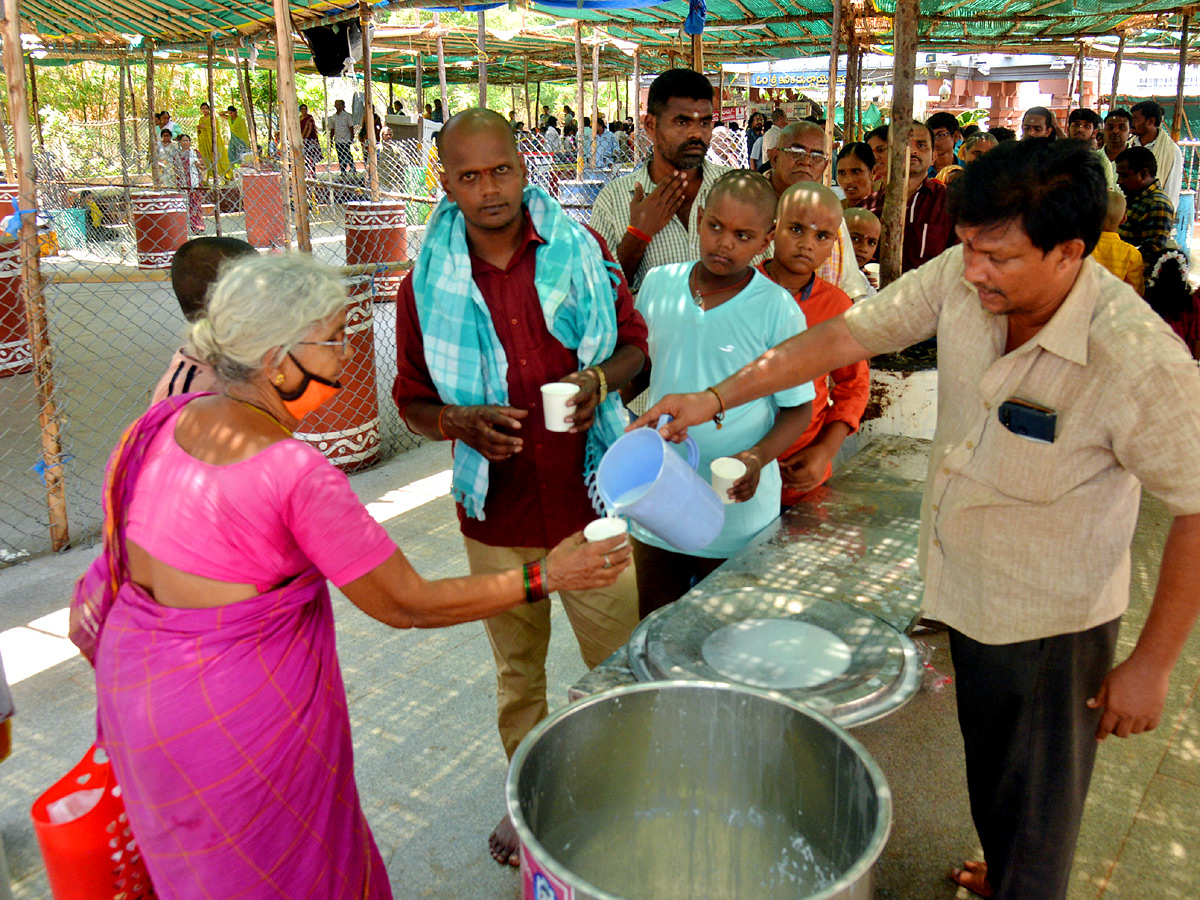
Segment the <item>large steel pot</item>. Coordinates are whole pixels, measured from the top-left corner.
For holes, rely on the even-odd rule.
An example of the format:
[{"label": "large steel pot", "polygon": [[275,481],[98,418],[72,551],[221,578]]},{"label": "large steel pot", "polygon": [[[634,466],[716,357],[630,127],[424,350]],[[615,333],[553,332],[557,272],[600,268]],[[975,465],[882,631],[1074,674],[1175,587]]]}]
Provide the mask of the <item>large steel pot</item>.
[{"label": "large steel pot", "polygon": [[525,738],[513,757],[506,782],[506,805],[519,833],[524,900],[802,900],[870,900],[872,867],[885,846],[891,823],[891,793],[879,768],[862,746],[840,727],[779,694],[734,685],[691,681],[668,681],[620,687],[577,702],[544,721]]}]

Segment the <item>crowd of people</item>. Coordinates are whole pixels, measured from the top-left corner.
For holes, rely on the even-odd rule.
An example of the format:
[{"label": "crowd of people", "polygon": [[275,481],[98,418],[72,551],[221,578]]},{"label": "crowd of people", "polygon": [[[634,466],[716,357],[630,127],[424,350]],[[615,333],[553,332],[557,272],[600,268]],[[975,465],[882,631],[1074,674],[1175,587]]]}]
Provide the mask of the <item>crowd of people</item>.
[{"label": "crowd of people", "polygon": [[[819,124],[773,113],[742,168],[712,163],[713,87],[703,74],[673,68],[652,82],[643,122],[654,147],[649,158],[603,187],[585,226],[529,178],[515,116],[471,108],[449,118],[437,137],[444,196],[429,218],[418,259],[398,290],[395,404],[414,434],[453,445],[452,491],[471,576],[425,581],[357,501],[344,475],[291,432],[338,391],[347,353],[345,292],[334,272],[302,255],[260,255],[241,242],[202,237],[176,252],[171,280],[190,328],[145,414],[124,435],[108,467],[104,551],[76,588],[71,635],[96,668],[100,733],[124,792],[128,815],[158,894],[168,899],[217,894],[389,898],[392,891],[357,797],[347,711],[334,642],[328,579],[364,612],[390,627],[433,627],[482,619],[496,661],[498,730],[507,756],[548,712],[545,671],[552,591],[561,598],[585,664],[594,666],[624,644],[641,618],[679,598],[788,508],[818,498],[840,445],[858,428],[869,398],[869,358],[938,336],[939,414],[921,523],[925,615],[949,627],[972,813],[986,859],[952,871],[954,881],[984,897],[1064,898],[1097,739],[1156,727],[1171,670],[1200,606],[1187,566],[1200,548],[1200,373],[1169,322],[1198,323],[1183,254],[1152,242],[1144,219],[1170,218],[1157,153],[1173,160],[1153,108],[1124,115],[1140,146],[1117,146],[1091,117],[1072,118],[1063,136],[1049,110],[1028,111],[1021,142],[993,131],[965,134],[952,115],[912,124],[907,168],[903,277],[880,289],[870,268],[882,241],[877,211],[887,178],[887,127],[836,150]],[[664,437],[696,439],[702,478],[719,456],[742,461],[722,531],[706,549],[686,554],[635,523],[628,541],[585,542],[581,529],[602,511],[593,486],[598,460],[629,425],[622,405],[645,391],[651,407],[634,427],[671,415]],[[1174,517],[1152,611],[1129,658],[1114,667],[1118,624],[1129,598],[1129,547],[1142,486],[1165,499]],[[556,380],[576,385],[564,431],[546,426],[539,388]],[[518,836],[506,815],[488,839],[499,863],[518,864]],[[1132,219],[1137,260],[1117,244]],[[353,138],[331,123],[335,147]],[[820,183],[833,165],[837,188]]]}]

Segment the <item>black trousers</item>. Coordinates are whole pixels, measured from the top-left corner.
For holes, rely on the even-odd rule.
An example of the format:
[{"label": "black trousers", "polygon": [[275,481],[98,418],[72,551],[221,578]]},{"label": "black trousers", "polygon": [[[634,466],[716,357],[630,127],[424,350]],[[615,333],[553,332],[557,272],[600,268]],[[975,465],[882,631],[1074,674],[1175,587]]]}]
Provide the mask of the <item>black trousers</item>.
[{"label": "black trousers", "polygon": [[665,550],[630,538],[634,560],[639,598],[639,618],[644,618],[658,609],[680,598],[697,583],[727,560],[692,556],[679,552]]},{"label": "black trousers", "polygon": [[956,674],[958,715],[963,737],[972,817],[982,845],[995,900],[1062,900],[1065,896],[1097,747],[1095,733],[1102,712],[1085,706],[1112,667],[1120,618],[1086,631],[1003,645],[985,645],[951,629],[950,646]]}]

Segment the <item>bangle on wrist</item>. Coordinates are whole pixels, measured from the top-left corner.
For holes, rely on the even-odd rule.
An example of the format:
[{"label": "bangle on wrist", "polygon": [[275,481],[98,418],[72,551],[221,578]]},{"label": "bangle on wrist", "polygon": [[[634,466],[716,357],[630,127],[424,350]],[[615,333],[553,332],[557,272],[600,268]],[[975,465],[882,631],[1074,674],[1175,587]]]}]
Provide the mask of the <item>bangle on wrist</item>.
[{"label": "bangle on wrist", "polygon": [[439,412],[437,423],[438,432],[443,440],[447,440],[449,439],[444,429],[443,418],[445,414],[450,407],[449,405],[444,405]]},{"label": "bangle on wrist", "polygon": [[599,397],[598,404],[602,404],[606,400],[608,393],[608,389],[606,377],[599,365],[589,367],[589,369],[595,373],[599,384]]},{"label": "bangle on wrist", "polygon": [[643,242],[648,244],[652,241],[652,237],[643,231],[630,224],[627,228],[627,233],[633,236]]},{"label": "bangle on wrist", "polygon": [[726,411],[724,401],[716,387],[711,386],[705,389],[707,392],[711,392],[717,399],[719,406],[719,411],[712,417],[712,421],[715,423],[718,430],[723,427],[723,420]]},{"label": "bangle on wrist", "polygon": [[525,593],[525,599],[527,603],[535,603],[545,599],[549,596],[549,592],[546,588],[546,558],[545,557],[535,562],[525,564],[523,568],[523,582]]}]

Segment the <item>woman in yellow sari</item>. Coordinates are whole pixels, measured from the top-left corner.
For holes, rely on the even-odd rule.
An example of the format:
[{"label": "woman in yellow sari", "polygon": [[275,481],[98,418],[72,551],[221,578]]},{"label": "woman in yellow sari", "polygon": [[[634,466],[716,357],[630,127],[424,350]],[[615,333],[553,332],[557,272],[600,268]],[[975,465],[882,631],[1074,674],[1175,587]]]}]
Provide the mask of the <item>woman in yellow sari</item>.
[{"label": "woman in yellow sari", "polygon": [[225,112],[220,115],[227,120],[230,135],[227,155],[231,167],[241,165],[243,156],[251,151],[250,138],[245,119],[239,117],[236,107],[230,105]]},{"label": "woman in yellow sari", "polygon": [[200,107],[200,115],[196,129],[197,148],[210,172],[218,173],[225,182],[232,181],[232,171],[228,159],[226,142],[222,128],[217,127],[215,138],[215,163],[214,159],[214,145],[213,122],[209,105],[203,102]]}]

